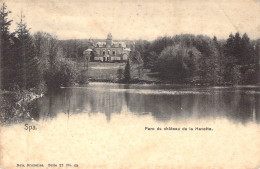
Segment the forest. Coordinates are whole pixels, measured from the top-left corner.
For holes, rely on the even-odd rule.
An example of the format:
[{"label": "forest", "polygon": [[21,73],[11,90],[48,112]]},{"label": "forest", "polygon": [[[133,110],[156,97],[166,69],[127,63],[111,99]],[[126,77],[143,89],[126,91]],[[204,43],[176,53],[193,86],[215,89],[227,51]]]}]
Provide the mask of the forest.
[{"label": "forest", "polygon": [[260,39],[255,40],[251,40],[245,32],[242,36],[237,32],[234,36],[232,32],[226,40],[218,40],[216,36],[212,38],[202,35],[197,35],[197,36],[189,34],[176,35],[172,37],[161,37],[151,42],[143,40],[136,41],[136,50],[140,52],[144,63],[144,67],[150,68],[154,71],[160,73],[160,77],[165,81],[173,83],[188,84],[213,85],[233,85],[242,84],[246,85],[251,84],[259,84],[260,77],[259,70],[260,46]]}]

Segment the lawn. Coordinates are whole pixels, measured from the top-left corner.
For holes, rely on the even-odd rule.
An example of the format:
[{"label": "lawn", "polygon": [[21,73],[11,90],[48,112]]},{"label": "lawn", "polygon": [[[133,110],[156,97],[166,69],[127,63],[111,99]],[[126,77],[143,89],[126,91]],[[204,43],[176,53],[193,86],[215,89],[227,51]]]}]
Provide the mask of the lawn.
[{"label": "lawn", "polygon": [[[125,63],[115,63],[93,62],[89,62],[88,75],[90,81],[106,81],[117,82],[118,80],[118,70],[121,69],[123,73],[125,68]],[[139,78],[139,80],[149,82],[157,82],[158,80],[159,79],[155,77],[158,76],[157,73],[152,73],[150,69],[143,69],[142,72],[141,78]],[[132,71],[131,69],[131,76],[134,80],[135,79],[139,77],[137,69],[133,69]],[[81,62],[80,67],[83,68],[83,63],[82,64]]]},{"label": "lawn", "polygon": [[124,70],[125,63],[110,63],[94,62],[90,62],[89,64],[88,75],[89,79],[101,80],[116,81],[117,79],[117,72],[120,68]]}]

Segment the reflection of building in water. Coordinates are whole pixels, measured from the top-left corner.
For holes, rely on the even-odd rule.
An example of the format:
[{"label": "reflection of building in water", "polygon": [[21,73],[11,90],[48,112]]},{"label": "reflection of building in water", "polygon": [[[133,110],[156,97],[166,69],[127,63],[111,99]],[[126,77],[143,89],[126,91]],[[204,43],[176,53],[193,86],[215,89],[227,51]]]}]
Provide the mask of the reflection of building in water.
[{"label": "reflection of building in water", "polygon": [[111,62],[116,62],[127,61],[130,51],[131,51],[129,47],[127,47],[126,43],[122,41],[117,42],[113,42],[111,33],[109,33],[105,42],[104,41],[100,41],[93,44],[93,47],[96,53],[96,57],[95,55],[93,59],[94,61]]},{"label": "reflection of building in water", "polygon": [[90,113],[105,113],[107,120],[109,121],[112,113],[120,113],[122,109],[123,100],[121,99],[119,99],[123,97],[122,95],[121,97],[122,93],[112,92],[98,92],[97,91],[89,93],[88,97],[88,101],[90,105]]}]

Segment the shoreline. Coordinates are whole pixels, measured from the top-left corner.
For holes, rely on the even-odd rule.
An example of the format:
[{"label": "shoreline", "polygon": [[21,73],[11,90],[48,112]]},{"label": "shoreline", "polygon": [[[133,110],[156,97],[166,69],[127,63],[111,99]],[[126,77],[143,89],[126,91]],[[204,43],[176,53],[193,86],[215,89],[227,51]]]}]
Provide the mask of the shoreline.
[{"label": "shoreline", "polygon": [[32,105],[33,105],[34,101],[44,96],[44,94],[42,91],[39,95],[35,92],[24,90],[11,91],[1,90],[0,93],[1,104],[0,107],[1,114],[0,115],[0,125],[3,126],[7,126],[12,123],[20,123],[21,121],[34,120],[30,113],[34,108]]},{"label": "shoreline", "polygon": [[214,85],[208,84],[200,84],[182,83],[171,83],[166,81],[162,81],[158,80],[158,81],[141,80],[135,79],[137,80],[133,80],[128,83],[122,81],[106,79],[89,79],[88,82],[100,82],[109,83],[126,84],[151,84],[168,85],[179,85],[195,87],[200,87],[198,86],[205,87],[228,87],[245,86],[255,86],[260,87],[260,84],[218,84]]}]

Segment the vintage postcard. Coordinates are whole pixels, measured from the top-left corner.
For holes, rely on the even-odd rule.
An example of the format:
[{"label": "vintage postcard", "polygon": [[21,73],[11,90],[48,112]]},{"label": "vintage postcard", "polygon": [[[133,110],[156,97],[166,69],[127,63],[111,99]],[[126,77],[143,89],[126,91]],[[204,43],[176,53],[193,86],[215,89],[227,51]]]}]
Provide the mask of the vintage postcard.
[{"label": "vintage postcard", "polygon": [[260,169],[260,0],[83,0],[0,0],[0,24],[1,28],[0,41],[0,169],[139,169]]}]

